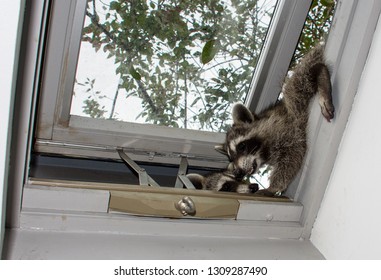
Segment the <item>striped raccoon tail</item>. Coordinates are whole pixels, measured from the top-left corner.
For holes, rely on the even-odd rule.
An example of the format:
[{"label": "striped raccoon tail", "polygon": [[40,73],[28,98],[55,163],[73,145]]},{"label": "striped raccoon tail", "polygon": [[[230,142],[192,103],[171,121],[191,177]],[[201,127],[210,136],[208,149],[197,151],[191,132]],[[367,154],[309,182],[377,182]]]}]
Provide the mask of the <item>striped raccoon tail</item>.
[{"label": "striped raccoon tail", "polygon": [[186,175],[188,179],[189,179],[196,189],[202,189],[204,188],[203,184],[205,177],[199,174],[191,173]]}]

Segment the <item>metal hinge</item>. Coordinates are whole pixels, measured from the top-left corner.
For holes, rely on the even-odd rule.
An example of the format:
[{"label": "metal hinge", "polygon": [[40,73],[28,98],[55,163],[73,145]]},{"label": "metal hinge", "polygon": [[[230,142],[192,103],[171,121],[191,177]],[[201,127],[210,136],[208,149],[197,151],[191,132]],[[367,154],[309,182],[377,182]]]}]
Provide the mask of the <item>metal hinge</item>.
[{"label": "metal hinge", "polygon": [[[139,184],[143,186],[149,186],[160,187],[160,185],[151,177],[147,174],[146,170],[142,168],[133,160],[126,154],[122,148],[117,148],[117,151],[121,159],[137,173],[139,178]],[[184,186],[189,189],[195,189],[194,185],[191,182],[186,176],[188,165],[187,156],[181,156],[179,168],[175,185],[175,188],[183,188]],[[150,154],[152,157],[156,154]]]},{"label": "metal hinge", "polygon": [[145,170],[138,165],[125,153],[124,153],[123,149],[118,148],[117,150],[120,157],[124,162],[128,165],[136,172],[137,172],[139,179],[139,184],[143,186],[151,186],[160,187],[160,185],[153,179],[149,176]]}]

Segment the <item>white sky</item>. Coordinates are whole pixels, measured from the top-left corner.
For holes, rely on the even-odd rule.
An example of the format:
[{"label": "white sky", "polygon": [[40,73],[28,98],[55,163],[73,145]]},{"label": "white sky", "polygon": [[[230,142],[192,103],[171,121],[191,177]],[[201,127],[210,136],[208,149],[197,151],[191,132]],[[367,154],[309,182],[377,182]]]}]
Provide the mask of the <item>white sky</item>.
[{"label": "white sky", "polygon": [[[110,110],[119,82],[120,75],[115,73],[117,66],[114,62],[114,56],[107,60],[107,54],[100,50],[97,53],[89,42],[82,42],[81,47],[81,51],[78,63],[76,76],[77,82],[84,83],[88,77],[90,80],[95,79],[94,90],[102,92],[100,95],[105,95],[108,97],[101,100],[103,106],[104,104],[106,111]],[[125,121],[136,122],[135,118],[138,113],[142,111],[141,100],[135,97],[129,97],[127,100],[121,88],[116,106],[117,118]],[[74,90],[77,95],[73,96],[71,111],[72,115],[87,116],[83,111],[83,101],[86,100],[89,94],[85,92],[85,88],[76,84],[75,83]],[[110,113],[109,111],[106,115],[107,119]]]}]

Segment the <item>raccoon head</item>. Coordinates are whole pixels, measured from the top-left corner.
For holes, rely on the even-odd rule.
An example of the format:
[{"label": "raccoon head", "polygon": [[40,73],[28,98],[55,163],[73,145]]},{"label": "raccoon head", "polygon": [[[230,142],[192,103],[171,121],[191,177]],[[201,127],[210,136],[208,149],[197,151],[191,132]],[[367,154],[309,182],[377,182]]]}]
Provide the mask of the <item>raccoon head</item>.
[{"label": "raccoon head", "polygon": [[234,192],[244,194],[254,193],[258,191],[259,187],[257,186],[259,185],[254,183],[248,184],[241,182],[236,181],[238,180],[228,180],[222,184],[219,190],[219,191],[230,192]]},{"label": "raccoon head", "polygon": [[226,154],[229,158],[233,165],[233,173],[237,180],[241,180],[247,175],[255,174],[261,166],[267,161],[268,155],[268,150],[258,132],[256,132],[256,125],[257,119],[243,104],[236,104],[233,108],[233,124],[226,134],[226,140],[224,144],[216,147],[219,152]]},{"label": "raccoon head", "polygon": [[249,193],[255,193],[258,189],[258,184],[247,183],[236,180],[234,175],[228,171],[222,172],[217,172],[206,174],[205,176],[198,174],[187,174],[188,179],[192,182],[196,189],[212,190],[217,191],[227,192],[244,193],[248,194]]}]

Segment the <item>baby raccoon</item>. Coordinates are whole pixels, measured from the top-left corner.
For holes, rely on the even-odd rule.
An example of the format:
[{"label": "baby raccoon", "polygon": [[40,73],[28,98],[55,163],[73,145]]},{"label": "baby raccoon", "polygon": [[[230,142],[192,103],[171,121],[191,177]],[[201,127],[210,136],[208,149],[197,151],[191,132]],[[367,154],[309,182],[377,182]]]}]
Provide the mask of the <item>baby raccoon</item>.
[{"label": "baby raccoon", "polygon": [[208,173],[207,175],[193,174],[193,173],[186,175],[195,187],[197,189],[211,190],[227,192],[232,192],[248,194],[249,193],[254,193],[258,191],[258,184],[252,184],[241,181],[237,181],[233,173],[228,170],[221,172]]},{"label": "baby raccoon", "polygon": [[334,107],[332,103],[330,75],[324,60],[324,49],[322,45],[318,45],[307,54],[295,68],[291,77],[287,78],[283,87],[283,98],[258,114],[251,113],[243,104],[235,104],[232,112],[233,124],[226,134],[226,139],[224,144],[215,148],[228,156],[234,167],[233,174],[238,181],[247,175],[255,174],[261,166],[265,164],[272,166],[272,172],[270,176],[270,185],[268,189],[258,191],[257,194],[271,196],[284,192],[301,167],[307,148],[307,129],[309,114],[309,105],[314,95],[318,92],[321,111],[328,122],[334,117]]}]

